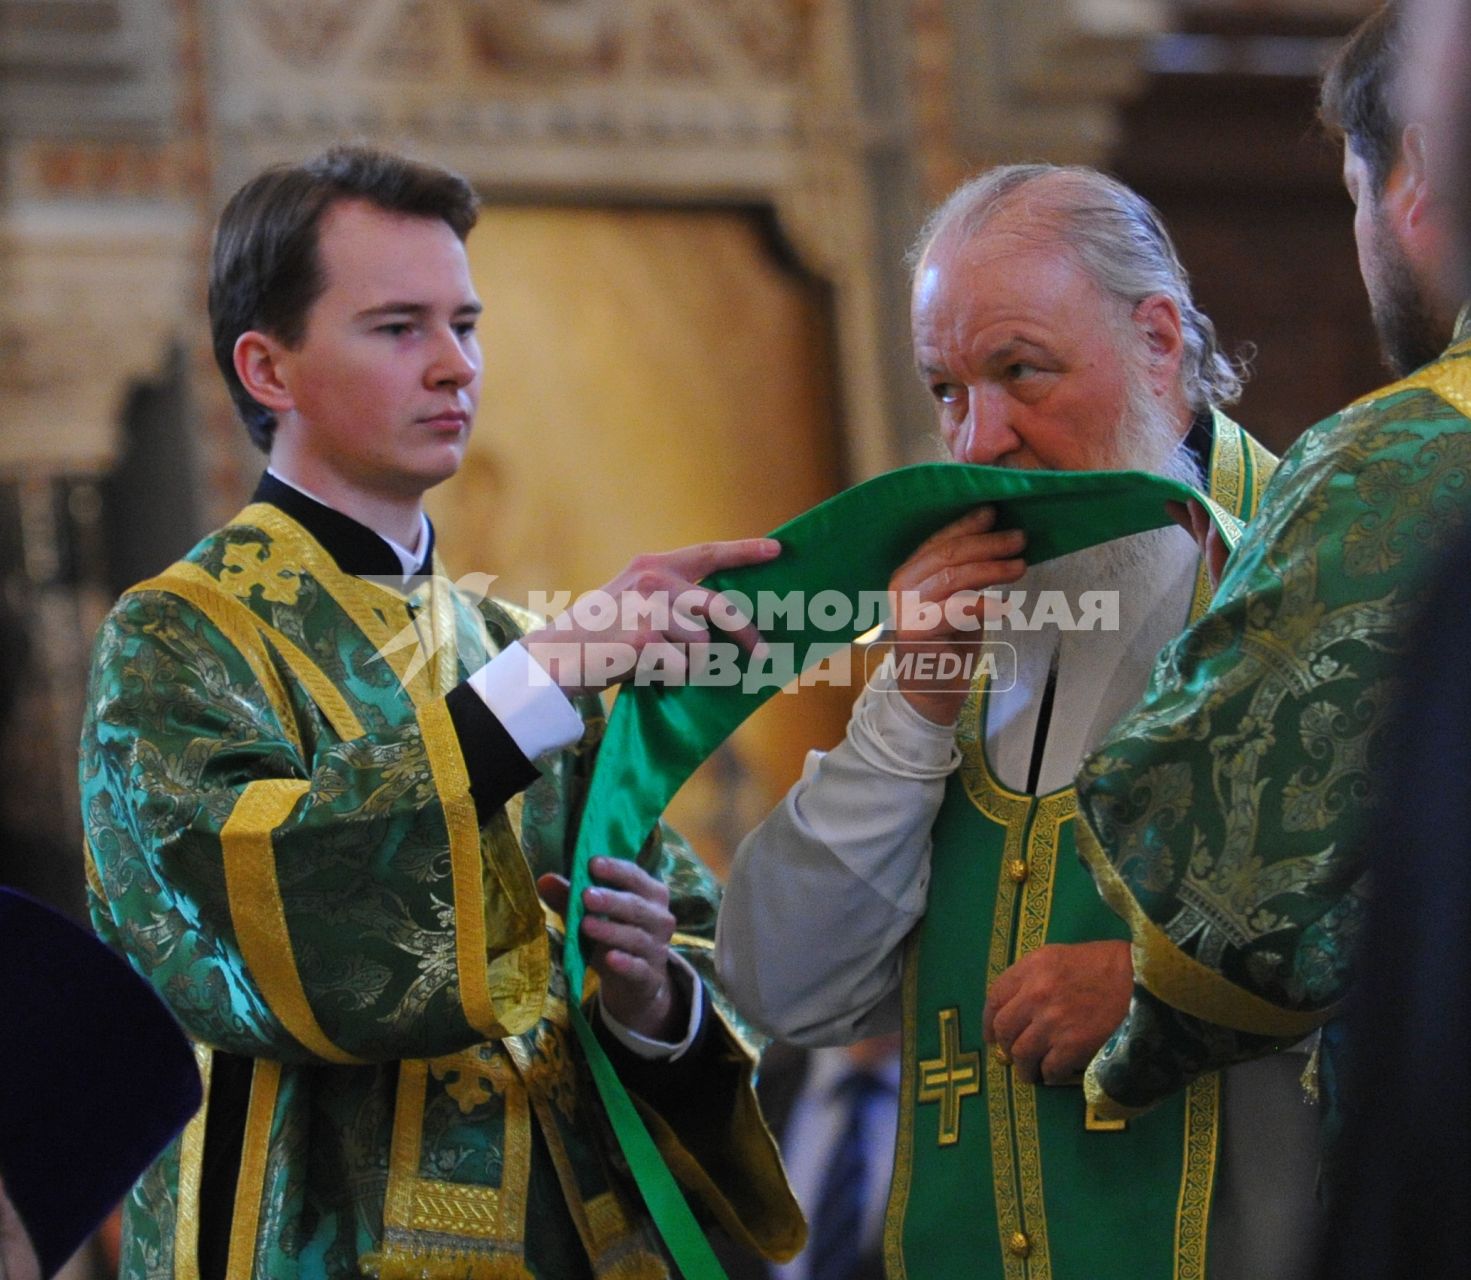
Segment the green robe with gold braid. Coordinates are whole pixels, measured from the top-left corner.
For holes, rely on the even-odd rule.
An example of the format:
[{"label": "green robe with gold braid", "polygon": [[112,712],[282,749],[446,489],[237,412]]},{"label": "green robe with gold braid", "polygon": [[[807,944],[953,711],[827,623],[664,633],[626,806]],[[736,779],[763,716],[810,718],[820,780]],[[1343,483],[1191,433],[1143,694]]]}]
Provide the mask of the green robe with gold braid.
[{"label": "green robe with gold braid", "polygon": [[1136,987],[1129,1015],[1088,1069],[1087,1093],[1099,1111],[1122,1118],[1156,1105],[1173,1106],[1182,1089],[1218,1067],[1273,1051],[1324,1024],[1322,1071],[1332,1121],[1335,1013],[1344,994],[1366,901],[1365,852],[1358,844],[1384,751],[1381,732],[1396,691],[1391,675],[1437,558],[1471,515],[1471,332],[1463,318],[1453,344],[1439,360],[1308,430],[1283,460],[1206,613],[1163,653],[1145,698],[1088,761],[1079,775],[1079,842],[1102,891],[1132,935]]},{"label": "green robe with gold braid", "polygon": [[[258,501],[162,574],[126,593],[103,625],[96,647],[80,765],[95,927],[154,984],[195,1042],[210,1101],[134,1190],[126,1208],[122,1271],[127,1280],[198,1276],[205,1235],[224,1235],[213,1270],[263,1280],[348,1276],[460,1278],[665,1277],[672,1272],[613,1143],[568,1022],[558,920],[537,899],[535,875],[564,870],[602,722],[595,698],[581,706],[588,732],[513,800],[480,816],[446,695],[527,625],[512,609],[453,591],[440,571],[412,596],[345,573],[316,537],[279,507]],[[628,1082],[674,1172],[735,1238],[780,1257],[800,1248],[803,1227],[751,1092],[752,1054],[710,1006],[697,1062],[662,1063]],[[677,837],[663,829],[648,841],[640,861],[669,885],[682,955],[707,969],[717,889]],[[239,1084],[238,1115],[220,1103]],[[215,1196],[213,1228],[201,1201]]]},{"label": "green robe with gold braid", "polygon": [[[1019,1081],[1004,1055],[981,1042],[982,1012],[989,985],[1018,959],[1044,945],[1126,937],[1076,858],[1076,795],[1070,786],[1039,795],[1004,786],[987,757],[986,717],[991,700],[984,679],[974,686],[956,731],[961,764],[950,776],[934,827],[927,907],[908,944],[903,966],[904,1071],[898,1143],[886,1234],[887,1273],[895,1280],[1003,1277],[1007,1280],[1137,1280],[1141,1277],[1202,1277],[1218,1140],[1219,1087],[1213,1076],[1145,1119],[1122,1124],[1097,1118],[1077,1086],[1034,1086]],[[1250,518],[1275,460],[1226,417],[1216,413],[1209,469],[1209,494],[1239,521]],[[1209,600],[1209,582],[1195,570],[1191,615]]]}]

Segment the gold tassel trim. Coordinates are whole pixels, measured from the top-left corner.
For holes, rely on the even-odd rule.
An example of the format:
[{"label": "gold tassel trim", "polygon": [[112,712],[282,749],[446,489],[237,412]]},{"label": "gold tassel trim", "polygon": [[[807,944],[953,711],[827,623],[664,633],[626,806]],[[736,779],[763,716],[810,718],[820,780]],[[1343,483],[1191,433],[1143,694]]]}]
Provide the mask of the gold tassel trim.
[{"label": "gold tassel trim", "polygon": [[447,1253],[395,1248],[389,1251],[365,1255],[360,1260],[360,1271],[379,1280],[536,1280],[519,1253],[504,1251],[485,1253],[462,1251]]},{"label": "gold tassel trim", "polygon": [[1320,1103],[1321,1038],[1315,1041],[1300,1078],[1300,1084],[1306,1101],[1316,1104]]}]

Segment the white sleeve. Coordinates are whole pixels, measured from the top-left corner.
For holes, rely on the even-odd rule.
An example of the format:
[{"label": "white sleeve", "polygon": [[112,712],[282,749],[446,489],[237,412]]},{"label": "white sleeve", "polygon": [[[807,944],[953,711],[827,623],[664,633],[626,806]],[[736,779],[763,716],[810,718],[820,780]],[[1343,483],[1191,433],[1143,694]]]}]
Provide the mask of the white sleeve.
[{"label": "white sleeve", "polygon": [[561,689],[535,661],[518,640],[504,649],[470,676],[468,682],[495,716],[523,754],[530,760],[578,742],[585,729],[584,721]]},{"label": "white sleeve", "polygon": [[778,807],[740,844],[721,904],[715,962],[724,989],[744,1016],[768,1033],[803,1046],[844,1043],[898,1028],[901,945],[926,910],[931,827],[943,801],[947,777],[959,763],[953,728],[925,721],[895,690],[874,684],[858,699],[844,740],[830,753],[809,752],[802,776]]}]

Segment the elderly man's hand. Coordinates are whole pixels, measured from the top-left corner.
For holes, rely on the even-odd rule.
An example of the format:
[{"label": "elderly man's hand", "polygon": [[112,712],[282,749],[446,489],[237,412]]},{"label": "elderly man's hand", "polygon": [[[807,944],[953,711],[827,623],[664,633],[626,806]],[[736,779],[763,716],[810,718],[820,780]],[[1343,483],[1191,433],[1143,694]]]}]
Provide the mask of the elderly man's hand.
[{"label": "elderly man's hand", "polygon": [[552,622],[522,638],[522,644],[556,684],[569,694],[596,693],[632,677],[645,650],[656,645],[661,668],[671,680],[683,679],[687,668],[689,646],[709,643],[711,619],[748,652],[756,649],[762,639],[752,623],[726,597],[697,585],[699,580],[718,570],[764,563],[780,555],[781,543],[765,538],[699,544],[664,553],[638,556],[612,581],[578,599]]},{"label": "elderly man's hand", "polygon": [[[985,590],[1015,582],[1025,572],[1025,535],[1019,530],[995,530],[996,508],[985,505],[931,535],[895,572],[888,585],[899,605],[893,636],[896,661],[907,653],[963,656],[984,640],[983,621],[990,605]],[[915,664],[898,681],[898,689],[917,711],[935,724],[953,724],[969,691],[970,679],[946,677],[943,665],[931,663],[923,675]],[[937,606],[927,620],[915,604]]]},{"label": "elderly man's hand", "polygon": [[999,1046],[1011,1057],[1020,1078],[1027,1083],[1065,1084],[1078,1077],[1128,1012],[1133,980],[1129,943],[1111,940],[1072,944],[1049,944],[1027,954],[999,976],[991,986],[983,1014],[983,1040]]},{"label": "elderly man's hand", "polygon": [[1213,591],[1218,586],[1231,551],[1210,515],[1199,502],[1193,500],[1188,503],[1168,502],[1165,507],[1173,519],[1195,539],[1206,566]]},{"label": "elderly man's hand", "polygon": [[[596,883],[584,891],[581,936],[588,965],[599,974],[601,1006],[618,1023],[650,1039],[673,1043],[681,1039],[691,1013],[671,974],[669,944],[676,922],[669,909],[669,889],[632,861],[598,856],[590,861],[589,870]],[[552,909],[565,916],[569,897],[569,883],[563,876],[548,874],[538,879],[538,891]]]}]

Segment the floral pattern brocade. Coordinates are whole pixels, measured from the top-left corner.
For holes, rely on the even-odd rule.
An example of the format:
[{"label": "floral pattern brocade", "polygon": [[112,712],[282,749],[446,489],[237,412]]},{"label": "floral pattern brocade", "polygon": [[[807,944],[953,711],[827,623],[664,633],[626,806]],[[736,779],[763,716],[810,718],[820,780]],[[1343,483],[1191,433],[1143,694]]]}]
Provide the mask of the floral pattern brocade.
[{"label": "floral pattern brocade", "polygon": [[1461,388],[1471,387],[1471,343],[1463,342],[1427,370],[1312,427],[1285,458],[1228,566],[1211,609],[1161,654],[1145,698],[1083,767],[1078,780],[1081,809],[1097,842],[1090,863],[1110,904],[1132,921],[1137,983],[1131,1013],[1089,1069],[1091,1096],[1125,1111],[1146,1107],[1204,1073],[1290,1042],[1332,1017],[1345,991],[1366,902],[1366,869],[1358,840],[1384,760],[1384,728],[1395,697],[1394,668],[1419,611],[1430,568],[1471,519],[1471,432]]}]

